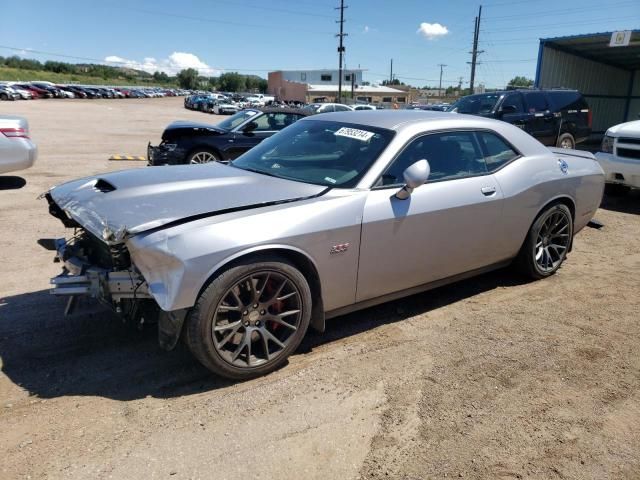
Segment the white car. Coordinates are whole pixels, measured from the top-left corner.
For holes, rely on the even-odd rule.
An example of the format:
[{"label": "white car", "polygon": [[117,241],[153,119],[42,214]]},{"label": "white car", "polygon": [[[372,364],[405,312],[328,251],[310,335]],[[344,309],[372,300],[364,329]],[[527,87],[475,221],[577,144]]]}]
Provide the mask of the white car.
[{"label": "white car", "polygon": [[327,113],[332,112],[351,111],[354,109],[347,105],[335,103],[312,103],[303,108],[305,110],[313,114]]},{"label": "white car", "polygon": [[31,141],[27,119],[16,116],[0,116],[0,174],[18,170],[26,169],[32,166],[36,159],[37,155],[37,146]]},{"label": "white car", "polygon": [[29,91],[16,86],[16,84],[6,84],[6,86],[11,88],[16,92],[19,94],[20,98],[24,100],[28,100],[33,99],[33,94]]},{"label": "white car", "polygon": [[360,110],[375,110],[378,108],[377,107],[373,105],[363,104],[360,104],[353,106],[353,110],[357,111]]},{"label": "white car", "polygon": [[596,158],[605,172],[605,180],[608,185],[616,186],[608,189],[616,188],[620,191],[630,188],[640,188],[640,120],[637,120],[616,125],[608,129],[602,142],[601,152],[596,153]]}]

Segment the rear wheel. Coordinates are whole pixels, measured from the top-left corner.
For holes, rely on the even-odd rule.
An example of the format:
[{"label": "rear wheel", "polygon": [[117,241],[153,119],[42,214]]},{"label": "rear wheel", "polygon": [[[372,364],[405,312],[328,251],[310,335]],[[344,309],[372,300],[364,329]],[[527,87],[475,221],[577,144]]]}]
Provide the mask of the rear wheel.
[{"label": "rear wheel", "polygon": [[282,366],[288,357],[300,344],[307,330],[310,321],[312,301],[310,289],[303,275],[284,259],[272,258],[238,265],[229,269],[213,280],[200,296],[187,321],[185,335],[188,346],[194,355],[203,365],[216,374],[230,379],[241,380],[266,374]]},{"label": "rear wheel", "polygon": [[575,147],[575,140],[573,136],[569,133],[564,133],[558,137],[557,143],[557,147],[565,149],[574,149]]},{"label": "rear wheel", "polygon": [[187,163],[192,164],[199,164],[208,163],[216,161],[220,161],[219,155],[211,150],[202,148],[194,151],[190,154],[187,160]]},{"label": "rear wheel", "polygon": [[532,225],[519,255],[517,262],[522,272],[534,279],[539,279],[547,277],[553,274],[560,268],[566,257],[573,235],[573,221],[571,213],[567,206],[563,204],[555,204],[543,211]]}]

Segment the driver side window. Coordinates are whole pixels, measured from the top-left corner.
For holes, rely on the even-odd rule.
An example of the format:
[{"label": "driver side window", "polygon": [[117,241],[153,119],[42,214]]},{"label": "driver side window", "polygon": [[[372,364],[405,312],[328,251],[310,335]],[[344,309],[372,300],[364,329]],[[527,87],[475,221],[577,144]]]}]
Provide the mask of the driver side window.
[{"label": "driver side window", "polygon": [[253,131],[278,131],[282,129],[286,126],[293,122],[288,122],[288,115],[285,113],[274,112],[270,113],[267,113],[253,120],[259,126]]},{"label": "driver side window", "polygon": [[404,184],[403,174],[406,168],[419,160],[426,159],[429,163],[431,171],[428,182],[448,180],[478,175],[487,173],[486,165],[481,151],[478,145],[473,132],[448,132],[422,136],[410,142],[387,169],[378,182],[377,186],[398,186]]}]

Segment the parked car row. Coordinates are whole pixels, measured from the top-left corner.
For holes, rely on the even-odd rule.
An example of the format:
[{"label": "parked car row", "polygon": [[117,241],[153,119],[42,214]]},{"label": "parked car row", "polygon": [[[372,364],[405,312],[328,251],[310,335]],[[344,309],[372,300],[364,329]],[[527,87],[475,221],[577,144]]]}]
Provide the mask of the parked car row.
[{"label": "parked car row", "polygon": [[238,94],[228,93],[197,92],[185,98],[184,103],[185,108],[192,110],[196,110],[208,113],[221,114],[233,114],[244,108],[255,108],[280,105],[273,96],[259,94],[248,96],[243,96]]},{"label": "parked car row", "polygon": [[48,98],[88,98],[92,99],[99,98],[144,98],[189,95],[190,91],[169,88],[149,87],[116,87],[91,85],[59,84],[43,81],[34,81],[30,82],[0,82],[0,100],[24,100]]}]

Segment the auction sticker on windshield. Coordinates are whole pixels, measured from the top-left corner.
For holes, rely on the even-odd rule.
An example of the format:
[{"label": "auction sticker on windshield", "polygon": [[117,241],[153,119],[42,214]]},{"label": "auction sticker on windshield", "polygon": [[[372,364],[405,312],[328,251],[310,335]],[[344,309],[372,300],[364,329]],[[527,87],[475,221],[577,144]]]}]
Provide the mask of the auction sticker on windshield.
[{"label": "auction sticker on windshield", "polygon": [[336,136],[341,136],[345,137],[359,140],[365,142],[369,141],[374,135],[375,133],[359,129],[343,127],[338,130],[335,133]]}]

